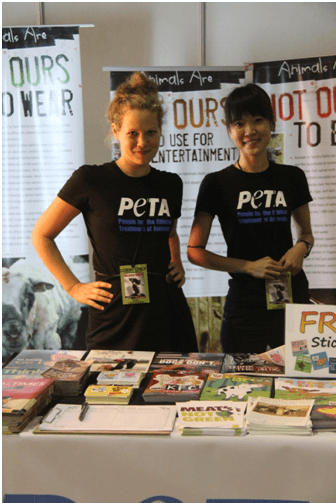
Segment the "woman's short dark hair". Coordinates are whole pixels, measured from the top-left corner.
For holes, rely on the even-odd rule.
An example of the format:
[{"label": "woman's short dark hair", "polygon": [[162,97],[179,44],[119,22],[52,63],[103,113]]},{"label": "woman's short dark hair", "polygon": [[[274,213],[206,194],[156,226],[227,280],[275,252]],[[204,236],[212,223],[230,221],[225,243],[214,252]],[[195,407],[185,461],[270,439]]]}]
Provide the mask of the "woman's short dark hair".
[{"label": "woman's short dark hair", "polygon": [[275,119],[271,101],[267,93],[262,88],[255,84],[250,83],[246,85],[236,88],[230,93],[225,102],[225,116],[226,124],[228,128],[236,121],[241,119],[244,114],[248,113],[253,116],[257,116],[259,115],[269,121],[273,130],[275,127]]}]

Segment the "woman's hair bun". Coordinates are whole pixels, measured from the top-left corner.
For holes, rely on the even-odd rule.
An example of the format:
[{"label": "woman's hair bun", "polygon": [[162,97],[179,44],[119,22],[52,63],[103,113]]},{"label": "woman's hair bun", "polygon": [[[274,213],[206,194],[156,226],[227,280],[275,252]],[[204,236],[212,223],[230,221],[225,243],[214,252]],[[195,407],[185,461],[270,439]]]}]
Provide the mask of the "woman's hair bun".
[{"label": "woman's hair bun", "polygon": [[125,108],[138,109],[144,109],[152,111],[157,114],[159,127],[162,128],[162,121],[164,113],[162,105],[162,99],[159,95],[155,82],[143,72],[138,71],[133,73],[126,81],[119,85],[115,92],[114,98],[108,107],[107,117],[110,123],[116,124],[117,128],[120,129],[122,121],[122,116],[124,112]]}]

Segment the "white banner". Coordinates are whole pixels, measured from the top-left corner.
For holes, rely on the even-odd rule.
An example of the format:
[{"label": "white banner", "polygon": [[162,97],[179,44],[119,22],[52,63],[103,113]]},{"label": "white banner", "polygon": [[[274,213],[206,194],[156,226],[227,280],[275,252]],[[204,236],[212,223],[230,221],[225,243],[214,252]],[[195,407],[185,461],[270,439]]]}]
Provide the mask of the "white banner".
[{"label": "white banner", "polygon": [[300,166],[305,171],[313,199],[310,207],[315,245],[309,259],[305,261],[304,268],[309,280],[310,288],[335,288],[336,282],[336,56],[321,57],[250,64],[253,81],[262,86],[271,97],[276,119],[276,136],[273,140],[274,153],[276,162]]},{"label": "white banner", "polygon": [[[156,82],[159,92],[163,99],[165,112],[160,147],[156,156],[151,164],[159,169],[179,174],[184,182],[182,214],[178,222],[178,230],[181,246],[181,255],[186,274],[186,282],[183,288],[186,297],[221,296],[227,295],[229,274],[204,269],[190,264],[187,258],[187,246],[200,184],[207,173],[220,170],[238,159],[238,150],[228,136],[224,119],[224,106],[225,98],[236,85],[242,84],[245,76],[244,68],[210,68],[144,69],[150,78]],[[213,225],[208,244],[208,249],[222,255],[226,255],[226,246],[217,218]],[[106,69],[111,71],[111,98],[116,87],[137,69],[128,70]],[[113,155],[114,159],[118,157],[118,147],[115,147]]]},{"label": "white banner", "polygon": [[[75,169],[84,163],[84,152],[81,74],[78,27],[38,27],[3,28],[2,118],[3,174],[3,267],[3,311],[5,318],[3,325],[3,357],[9,356],[10,352],[37,345],[41,348],[50,349],[60,344],[56,334],[52,334],[49,341],[33,342],[36,327],[28,326],[38,322],[39,310],[35,308],[35,316],[30,304],[19,291],[25,285],[26,289],[39,280],[52,289],[56,285],[38,257],[31,243],[31,233],[36,221],[57,195],[59,190]],[[88,251],[88,241],[82,217],[77,217],[56,240],[65,259],[73,264],[80,279],[86,282],[89,278]],[[14,298],[21,294],[20,302],[29,303],[24,313]],[[20,276],[20,287],[13,288],[14,273]],[[34,285],[32,294],[36,305],[40,294]],[[72,345],[69,341],[64,341],[61,336],[62,347]],[[60,303],[68,303],[70,297],[66,295]],[[58,309],[55,299],[50,302]],[[54,298],[59,284],[53,290]],[[64,291],[60,290],[58,295],[63,297]],[[73,319],[74,325],[79,322]],[[58,325],[55,330],[61,331]]]}]

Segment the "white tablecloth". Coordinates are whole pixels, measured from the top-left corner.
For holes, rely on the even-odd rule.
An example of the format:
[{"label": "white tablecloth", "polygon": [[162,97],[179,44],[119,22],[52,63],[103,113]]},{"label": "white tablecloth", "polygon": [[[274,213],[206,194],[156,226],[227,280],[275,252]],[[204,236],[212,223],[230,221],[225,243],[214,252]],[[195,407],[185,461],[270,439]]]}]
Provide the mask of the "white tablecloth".
[{"label": "white tablecloth", "polygon": [[295,501],[314,503],[336,503],[336,433],[319,433],[309,437],[287,436],[253,436],[220,438],[216,437],[183,437],[175,430],[170,436],[42,435],[32,434],[32,426],[17,436],[3,436],[3,494],[59,495],[68,498],[76,503],[174,503],[199,503],[226,503],[228,499],[250,501],[258,500]]}]

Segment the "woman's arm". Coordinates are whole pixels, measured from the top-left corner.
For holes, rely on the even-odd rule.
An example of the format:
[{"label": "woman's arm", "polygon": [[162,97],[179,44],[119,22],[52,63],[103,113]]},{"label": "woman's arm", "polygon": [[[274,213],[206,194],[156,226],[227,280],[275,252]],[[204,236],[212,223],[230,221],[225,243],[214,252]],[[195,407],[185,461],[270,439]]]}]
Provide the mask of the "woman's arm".
[{"label": "woman's arm", "polygon": [[167,281],[170,282],[172,281],[176,282],[178,287],[182,287],[185,282],[185,272],[182,264],[180,252],[180,243],[178,235],[176,230],[177,226],[177,219],[175,219],[171,230],[169,236],[169,244],[171,259],[171,261],[168,268],[169,272],[166,277]]},{"label": "woman's arm", "polygon": [[109,303],[113,295],[106,291],[105,288],[112,288],[111,284],[103,282],[96,282],[85,284],[80,282],[76,276],[74,275],[65,262],[54,240],[60,233],[81,211],[57,197],[42,215],[37,222],[32,233],[32,242],[37,252],[41,259],[52,274],[59,282],[69,295],[79,302],[90,305],[101,310],[105,309],[94,301],[106,302]]},{"label": "woman's arm", "polygon": [[271,279],[280,276],[284,269],[280,264],[269,257],[265,257],[256,261],[250,261],[221,256],[206,250],[206,247],[210,233],[213,220],[213,216],[205,212],[199,212],[196,216],[193,223],[190,235],[188,249],[188,258],[190,262],[201,267],[214,270],[232,273],[243,273],[251,275],[257,278]]},{"label": "woman's arm", "polygon": [[283,266],[285,271],[290,271],[294,277],[302,270],[304,257],[307,253],[307,246],[302,240],[306,241],[313,246],[314,242],[314,238],[312,233],[310,216],[310,212],[308,204],[305,204],[292,212],[292,214],[297,234],[297,243],[287,251],[285,255],[281,258],[280,262]]}]

